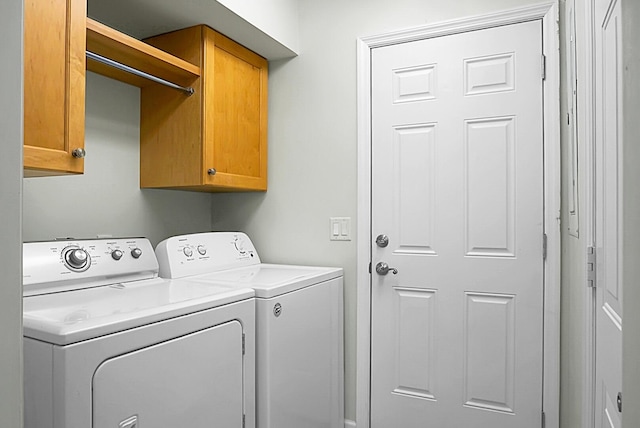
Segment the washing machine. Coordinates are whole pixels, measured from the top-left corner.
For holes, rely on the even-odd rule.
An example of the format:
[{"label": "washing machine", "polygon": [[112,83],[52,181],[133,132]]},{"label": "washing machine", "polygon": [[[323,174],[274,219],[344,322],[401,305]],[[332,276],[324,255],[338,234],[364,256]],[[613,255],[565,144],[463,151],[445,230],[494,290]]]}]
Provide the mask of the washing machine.
[{"label": "washing machine", "polygon": [[245,233],[212,232],[171,237],[161,242],[156,248],[161,277],[187,280],[213,286],[231,286],[239,289],[252,288],[256,296],[256,339],[257,415],[256,424],[258,428],[344,428],[343,321],[343,270],[338,268],[285,265],[262,263],[254,245]]},{"label": "washing machine", "polygon": [[23,247],[25,428],[82,428],[255,427],[255,293],[250,287],[206,286],[200,283],[159,278],[157,260],[152,246],[146,238],[77,240],[25,243]]}]

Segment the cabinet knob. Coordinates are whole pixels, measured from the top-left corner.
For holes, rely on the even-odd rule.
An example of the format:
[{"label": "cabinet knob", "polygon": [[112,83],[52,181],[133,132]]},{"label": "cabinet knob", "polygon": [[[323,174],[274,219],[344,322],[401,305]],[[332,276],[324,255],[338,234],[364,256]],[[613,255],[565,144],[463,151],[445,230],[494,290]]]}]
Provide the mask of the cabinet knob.
[{"label": "cabinet knob", "polygon": [[75,158],[84,158],[86,155],[86,151],[82,148],[77,148],[72,151],[72,156]]},{"label": "cabinet knob", "polygon": [[215,168],[211,168],[207,170],[208,175],[215,175],[217,172]]}]

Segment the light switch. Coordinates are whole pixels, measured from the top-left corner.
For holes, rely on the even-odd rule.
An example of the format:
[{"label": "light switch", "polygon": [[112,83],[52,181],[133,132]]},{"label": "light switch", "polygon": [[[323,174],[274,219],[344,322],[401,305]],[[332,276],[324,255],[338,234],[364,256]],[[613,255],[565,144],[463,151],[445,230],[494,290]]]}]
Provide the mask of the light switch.
[{"label": "light switch", "polygon": [[343,241],[351,241],[351,217],[330,217],[330,240]]}]

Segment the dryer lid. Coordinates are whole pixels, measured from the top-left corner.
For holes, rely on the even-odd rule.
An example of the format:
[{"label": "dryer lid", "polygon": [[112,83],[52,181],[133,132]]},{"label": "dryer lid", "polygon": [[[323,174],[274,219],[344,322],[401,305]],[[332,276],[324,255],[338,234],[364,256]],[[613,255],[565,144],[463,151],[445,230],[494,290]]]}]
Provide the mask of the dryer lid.
[{"label": "dryer lid", "polygon": [[65,345],[208,309],[251,298],[255,295],[252,289],[156,278],[152,279],[72,291],[23,297],[23,310],[24,336],[59,345]]},{"label": "dryer lid", "polygon": [[191,280],[206,283],[233,286],[241,288],[248,287],[252,288],[255,292],[256,297],[263,298],[269,298],[277,296],[336,278],[343,275],[343,270],[339,268],[269,264],[264,263],[247,267],[209,273],[188,278]]}]

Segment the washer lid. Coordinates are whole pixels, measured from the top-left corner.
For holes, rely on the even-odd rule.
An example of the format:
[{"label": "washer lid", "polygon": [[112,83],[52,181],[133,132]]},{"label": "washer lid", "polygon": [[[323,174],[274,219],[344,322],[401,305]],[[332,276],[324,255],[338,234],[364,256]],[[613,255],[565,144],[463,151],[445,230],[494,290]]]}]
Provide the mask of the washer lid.
[{"label": "washer lid", "polygon": [[23,297],[23,310],[24,336],[55,344],[65,345],[191,313],[212,308],[253,297],[255,293],[251,289],[156,278],[146,280],[50,294]]},{"label": "washer lid", "polygon": [[262,264],[246,267],[221,271],[191,277],[187,278],[193,281],[239,287],[243,288],[248,287],[254,289],[256,297],[263,298],[269,298],[300,289],[342,276],[344,271],[340,268],[266,264]]}]

